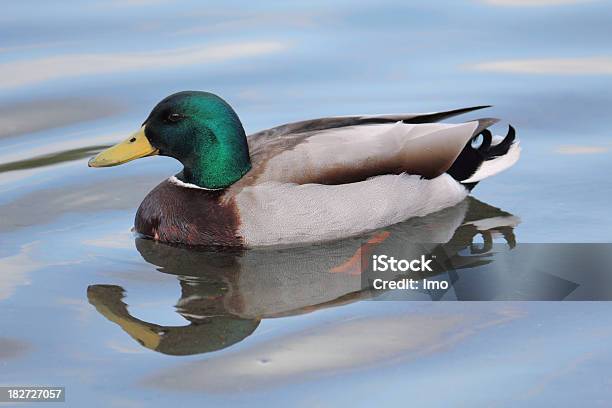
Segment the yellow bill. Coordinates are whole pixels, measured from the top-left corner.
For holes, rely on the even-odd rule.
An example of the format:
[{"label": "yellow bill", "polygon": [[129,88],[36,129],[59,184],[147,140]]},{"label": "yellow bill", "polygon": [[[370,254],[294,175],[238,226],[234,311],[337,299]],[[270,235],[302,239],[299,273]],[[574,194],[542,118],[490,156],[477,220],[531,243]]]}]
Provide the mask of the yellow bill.
[{"label": "yellow bill", "polygon": [[119,165],[139,158],[158,154],[158,150],[151,145],[145,134],[145,126],[142,126],[140,130],[131,135],[129,138],[99,153],[88,162],[89,167],[107,167]]}]

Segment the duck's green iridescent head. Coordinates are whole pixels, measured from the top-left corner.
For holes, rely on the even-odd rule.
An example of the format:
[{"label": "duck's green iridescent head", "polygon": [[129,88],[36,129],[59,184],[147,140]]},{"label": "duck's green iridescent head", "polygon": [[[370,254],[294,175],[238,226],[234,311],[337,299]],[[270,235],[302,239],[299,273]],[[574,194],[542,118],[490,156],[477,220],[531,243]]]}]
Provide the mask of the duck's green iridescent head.
[{"label": "duck's green iridescent head", "polygon": [[187,183],[210,189],[220,189],[230,186],[250,170],[251,166],[246,136],[242,125],[235,111],[221,98],[211,93],[195,91],[186,91],[170,95],[157,104],[143,124],[141,129],[125,141],[100,153],[89,162],[90,167],[104,167],[118,165],[138,158],[157,154],[175,158],[183,164],[184,169],[177,177]]}]

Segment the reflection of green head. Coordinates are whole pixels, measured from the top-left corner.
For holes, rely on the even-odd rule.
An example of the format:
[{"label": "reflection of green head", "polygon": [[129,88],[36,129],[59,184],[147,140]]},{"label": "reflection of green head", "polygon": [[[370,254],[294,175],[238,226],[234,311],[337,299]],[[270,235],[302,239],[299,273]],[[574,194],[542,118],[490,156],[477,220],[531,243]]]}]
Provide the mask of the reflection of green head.
[{"label": "reflection of green head", "polygon": [[185,91],[168,96],[155,106],[144,124],[146,137],[152,146],[159,150],[159,154],[175,158],[183,164],[185,170],[177,176],[185,182],[212,189],[224,188],[234,183],[250,170],[251,166],[248,147],[245,132],[238,116],[228,103],[212,93],[193,91]]},{"label": "reflection of green head", "polygon": [[162,329],[164,333],[158,346],[155,350],[164,354],[175,355],[189,355],[210,352],[223,349],[241,341],[253,333],[258,326],[260,322],[259,320],[251,320],[241,319],[227,316],[216,316],[208,318],[201,322],[182,327],[167,327]]},{"label": "reflection of green head", "polygon": [[189,355],[210,352],[228,347],[242,340],[251,334],[259,325],[259,320],[240,319],[232,316],[224,315],[201,318],[187,326],[174,326],[170,327],[149,323],[135,318],[129,314],[126,304],[122,300],[124,291],[121,287],[110,285],[93,285],[88,288],[88,300],[103,315],[111,321],[117,324],[132,337],[145,347],[168,355]]}]

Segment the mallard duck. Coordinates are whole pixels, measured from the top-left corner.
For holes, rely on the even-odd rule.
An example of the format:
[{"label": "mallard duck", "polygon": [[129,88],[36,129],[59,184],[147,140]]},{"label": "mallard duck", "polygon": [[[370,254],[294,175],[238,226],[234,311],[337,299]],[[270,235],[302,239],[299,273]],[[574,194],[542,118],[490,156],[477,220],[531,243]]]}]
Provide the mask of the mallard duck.
[{"label": "mallard duck", "polygon": [[228,103],[215,94],[197,91],[185,91],[168,96],[156,105],[139,130],[122,142],[101,152],[89,161],[89,167],[115,166],[142,157],[157,155],[173,157],[182,163],[184,170],[162,182],[147,195],[136,213],[135,232],[161,242],[211,246],[251,247],[275,245],[292,245],[338,239],[391,225],[412,217],[426,215],[459,203],[478,182],[512,166],[519,159],[520,149],[511,125],[505,137],[493,136],[488,129],[497,119],[480,119],[457,124],[437,123],[441,120],[486,107],[480,106],[435,113],[329,117],[286,124],[256,133],[247,138],[239,117]]}]

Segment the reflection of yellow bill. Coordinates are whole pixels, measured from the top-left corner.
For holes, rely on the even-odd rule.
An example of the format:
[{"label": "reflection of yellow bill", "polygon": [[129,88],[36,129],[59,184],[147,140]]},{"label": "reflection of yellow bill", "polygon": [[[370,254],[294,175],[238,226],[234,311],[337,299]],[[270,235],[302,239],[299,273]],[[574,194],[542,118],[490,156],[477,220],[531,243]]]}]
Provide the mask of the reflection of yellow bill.
[{"label": "reflection of yellow bill", "polygon": [[88,295],[89,299],[99,312],[111,321],[119,325],[132,337],[148,348],[154,350],[158,347],[162,337],[156,331],[153,325],[140,321],[129,315],[126,310],[124,313],[117,313],[106,305],[99,299]]},{"label": "reflection of yellow bill", "polygon": [[142,126],[141,129],[133,134],[127,139],[101,152],[96,156],[88,161],[89,167],[107,167],[119,165],[139,158],[158,154],[158,150],[151,145],[145,134],[145,126]]}]

